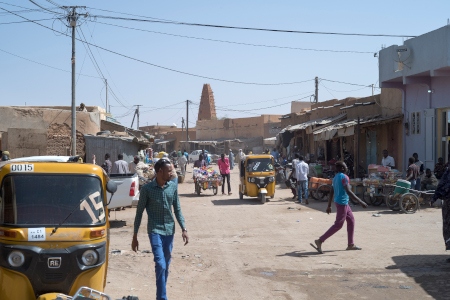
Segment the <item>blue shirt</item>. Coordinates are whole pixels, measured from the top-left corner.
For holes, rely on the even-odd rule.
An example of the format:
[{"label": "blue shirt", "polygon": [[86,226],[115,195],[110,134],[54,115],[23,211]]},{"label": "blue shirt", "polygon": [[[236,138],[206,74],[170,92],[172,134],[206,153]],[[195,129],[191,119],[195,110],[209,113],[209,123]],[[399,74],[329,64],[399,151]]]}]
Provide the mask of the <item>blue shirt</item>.
[{"label": "blue shirt", "polygon": [[348,185],[350,181],[348,176],[342,173],[337,173],[334,178],[332,183],[334,191],[334,202],[341,205],[348,205],[349,199],[349,197],[344,187]]}]

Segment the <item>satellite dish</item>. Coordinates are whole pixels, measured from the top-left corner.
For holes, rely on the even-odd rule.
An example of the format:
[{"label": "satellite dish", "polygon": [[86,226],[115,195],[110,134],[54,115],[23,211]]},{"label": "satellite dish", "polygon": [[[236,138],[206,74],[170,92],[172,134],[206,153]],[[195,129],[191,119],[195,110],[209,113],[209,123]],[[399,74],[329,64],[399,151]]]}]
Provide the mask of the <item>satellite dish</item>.
[{"label": "satellite dish", "polygon": [[177,124],[175,123],[173,123],[173,126],[177,127]]},{"label": "satellite dish", "polygon": [[398,46],[395,48],[396,52],[394,59],[397,62],[405,62],[410,58],[411,52],[410,48],[406,46],[402,45],[403,46]]}]

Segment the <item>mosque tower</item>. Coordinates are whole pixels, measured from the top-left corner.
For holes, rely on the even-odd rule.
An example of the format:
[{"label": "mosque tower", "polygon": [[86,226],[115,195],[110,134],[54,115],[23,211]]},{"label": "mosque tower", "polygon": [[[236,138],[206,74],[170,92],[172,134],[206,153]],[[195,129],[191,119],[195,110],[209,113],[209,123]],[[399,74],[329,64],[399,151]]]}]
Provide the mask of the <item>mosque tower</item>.
[{"label": "mosque tower", "polygon": [[213,120],[217,119],[215,105],[214,97],[213,92],[209,84],[204,84],[203,86],[200,103],[199,108],[198,117],[198,121],[205,120]]}]

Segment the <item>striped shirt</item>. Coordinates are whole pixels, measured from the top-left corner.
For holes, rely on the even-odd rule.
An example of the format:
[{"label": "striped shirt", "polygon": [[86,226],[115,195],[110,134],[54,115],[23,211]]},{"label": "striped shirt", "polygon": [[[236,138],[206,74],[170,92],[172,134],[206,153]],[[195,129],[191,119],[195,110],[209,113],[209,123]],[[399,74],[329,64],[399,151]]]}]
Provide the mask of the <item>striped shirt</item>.
[{"label": "striped shirt", "polygon": [[175,223],[171,207],[173,206],[173,211],[178,222],[181,228],[185,229],[185,222],[182,213],[176,184],[169,181],[161,188],[157,183],[157,179],[143,186],[141,190],[134,223],[134,234],[138,233],[139,227],[141,223],[143,211],[146,210],[148,216],[147,233],[155,233],[166,236],[175,234]]}]

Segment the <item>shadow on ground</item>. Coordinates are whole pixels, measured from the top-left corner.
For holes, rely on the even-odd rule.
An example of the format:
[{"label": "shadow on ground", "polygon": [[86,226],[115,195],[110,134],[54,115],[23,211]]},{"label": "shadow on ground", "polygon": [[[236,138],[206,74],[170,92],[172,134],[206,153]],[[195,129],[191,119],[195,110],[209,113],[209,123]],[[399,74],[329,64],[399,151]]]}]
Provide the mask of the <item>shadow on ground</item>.
[{"label": "shadow on ground", "polygon": [[393,256],[394,265],[387,266],[386,269],[398,269],[406,275],[414,279],[416,283],[434,299],[450,299],[450,276],[448,276],[450,269],[450,263],[446,263],[446,259],[450,257],[449,255],[406,255],[404,256]]},{"label": "shadow on ground", "polygon": [[215,205],[262,205],[258,198],[245,198],[241,200],[242,199],[233,199],[227,198],[229,199],[219,199],[211,200],[211,202]]},{"label": "shadow on ground", "polygon": [[110,218],[109,222],[110,224],[110,228],[120,228],[126,226],[126,221],[124,220],[111,220]]}]

